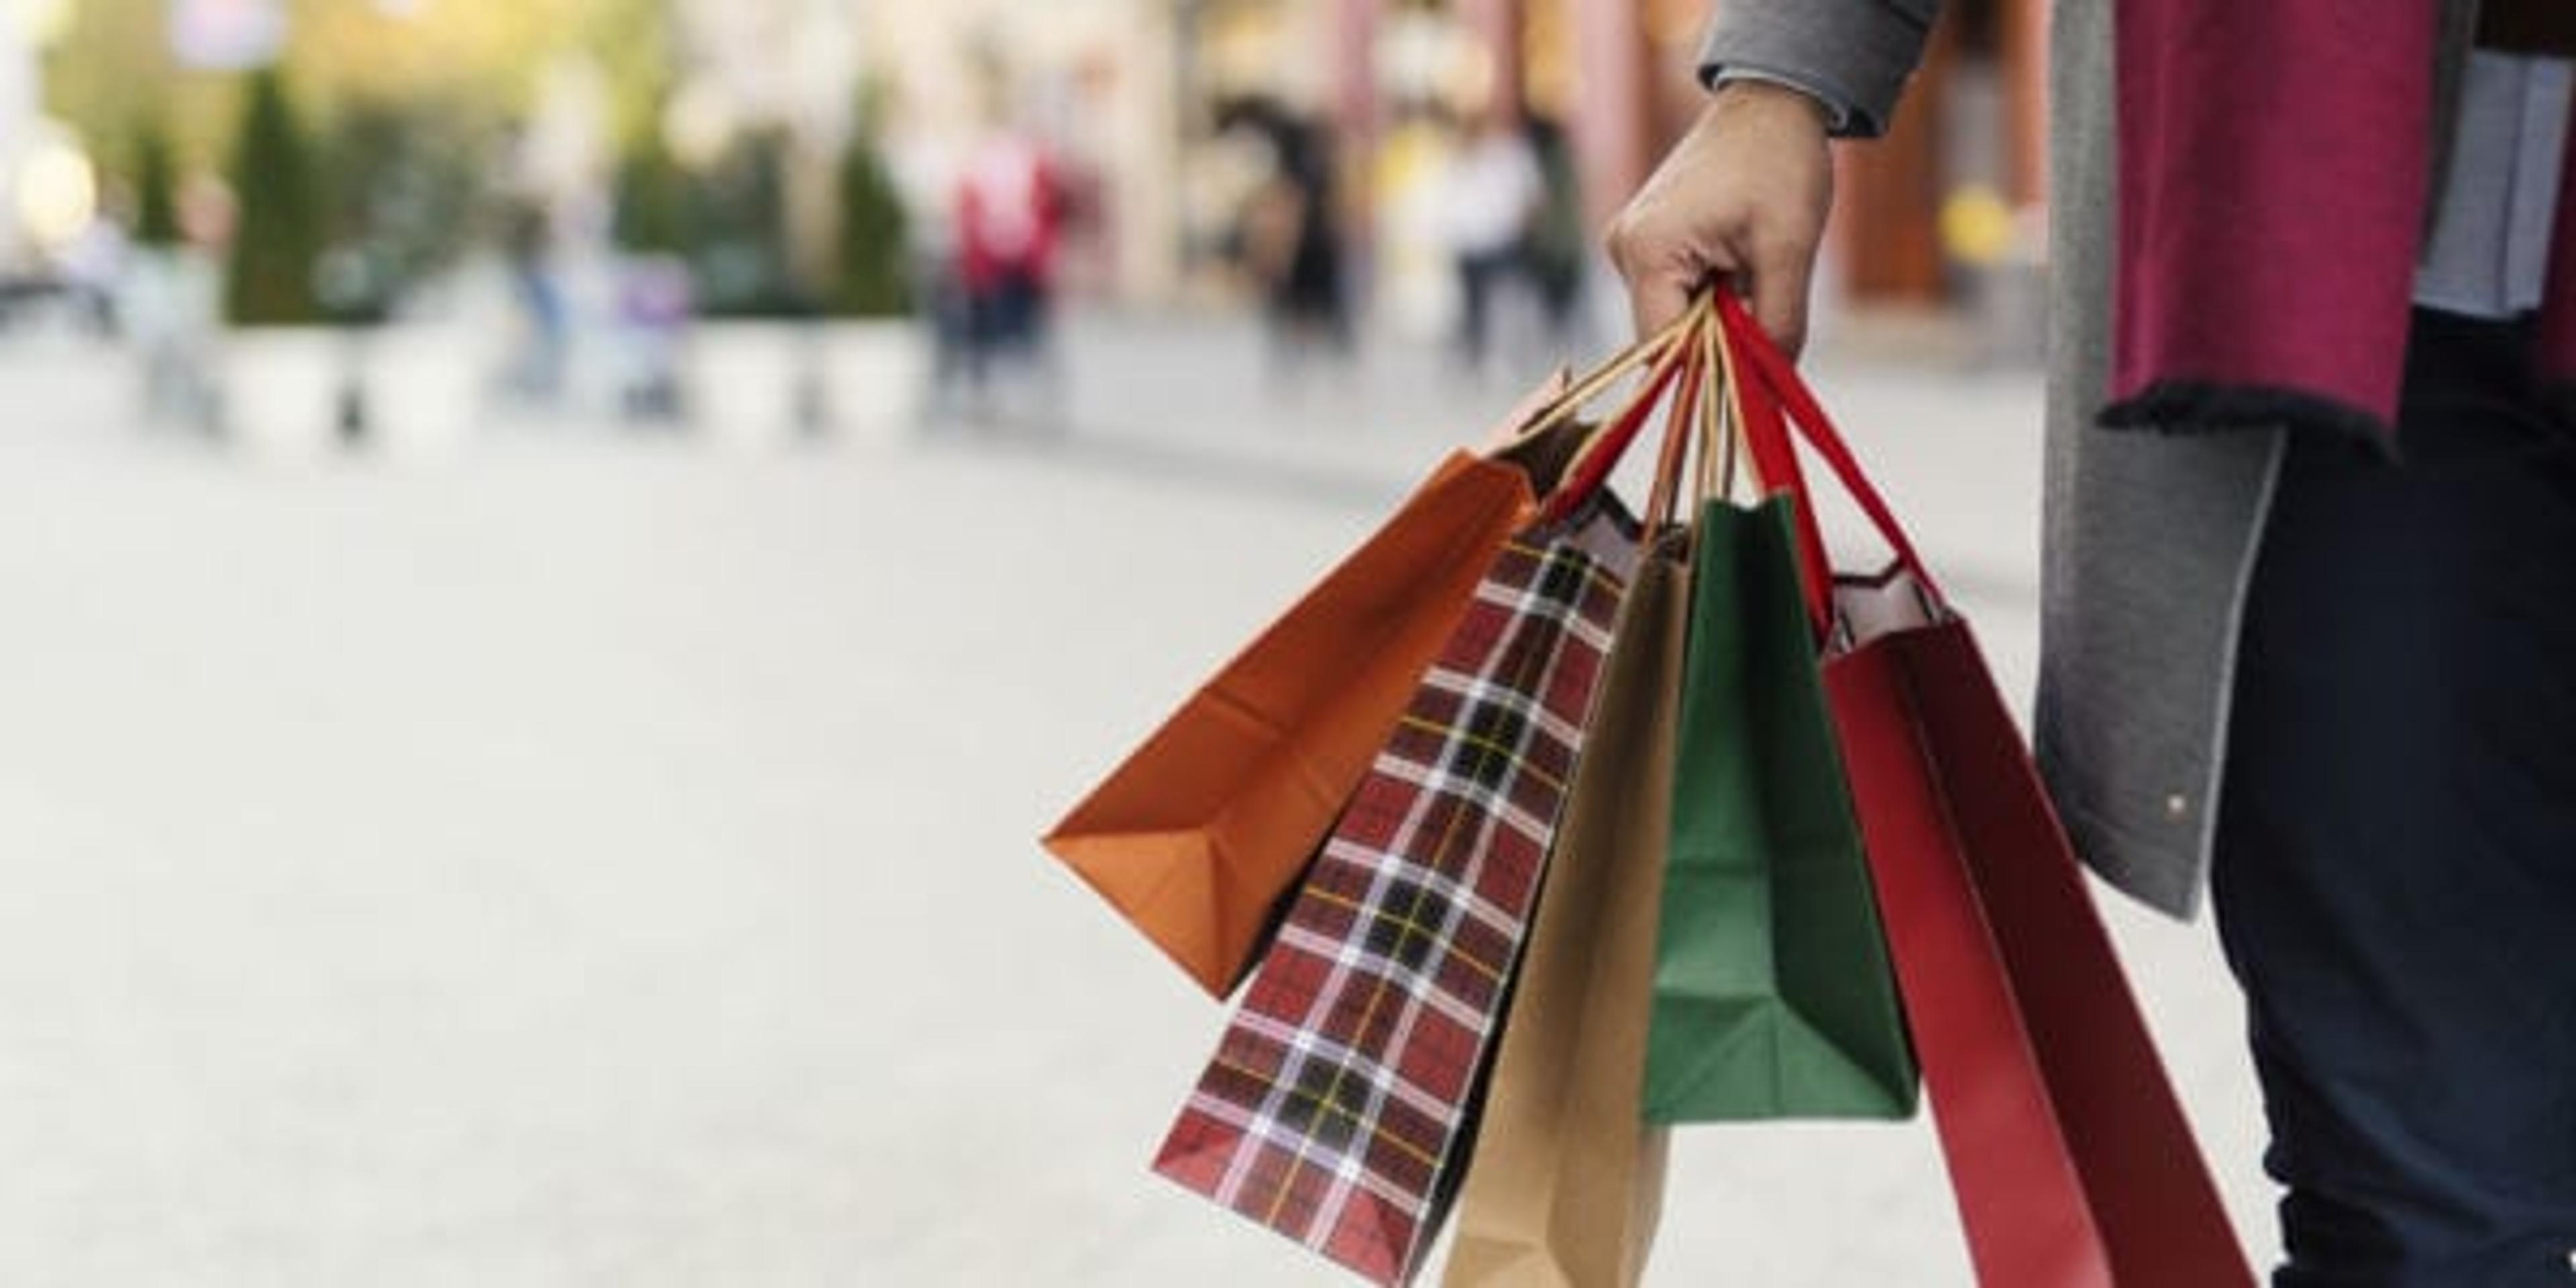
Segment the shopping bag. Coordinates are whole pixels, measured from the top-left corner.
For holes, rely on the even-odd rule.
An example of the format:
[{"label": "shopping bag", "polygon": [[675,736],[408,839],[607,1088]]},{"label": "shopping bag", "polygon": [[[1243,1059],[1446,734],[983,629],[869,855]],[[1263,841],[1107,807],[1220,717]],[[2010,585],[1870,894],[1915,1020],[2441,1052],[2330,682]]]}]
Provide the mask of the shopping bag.
[{"label": "shopping bag", "polygon": [[[1580,748],[1620,602],[1637,560],[1637,526],[1605,488],[1565,505],[1552,496],[1538,525],[1507,542],[1302,883],[1279,932],[1256,968],[1215,1054],[1158,1153],[1155,1170],[1381,1284],[1409,1279],[1455,1196],[1457,1155]],[[1667,356],[1637,398],[1569,469],[1568,478],[1600,476],[1593,466],[1622,452],[1679,364]]]},{"label": "shopping bag", "polygon": [[1592,432],[1567,414],[1621,376],[1664,355],[1679,327],[1620,354],[1576,383],[1555,376],[1511,414],[1487,451],[1453,453],[1380,528],[1202,686],[1044,837],[1042,843],[1206,990],[1222,998],[1240,981],[1297,880],[1394,725],[1422,673],[1462,616],[1470,594],[1506,536],[1526,525]]},{"label": "shopping bag", "polygon": [[1223,996],[1240,978],[1274,912],[1379,746],[1430,657],[1453,628],[1491,552],[1529,515],[1533,492],[1524,474],[1508,465],[1458,452],[1440,466],[1391,519],[1201,688],[1048,834],[1043,843],[1209,992]]},{"label": "shopping bag", "polygon": [[1694,538],[1692,596],[1644,1083],[1644,1114],[1659,1123],[1785,1118],[1904,1118],[1915,1109],[1918,1082],[1867,866],[1825,704],[1815,635],[1800,582],[1795,498],[1776,494],[1747,510],[1717,496],[1703,504]]},{"label": "shopping bag", "polygon": [[1633,551],[1628,521],[1605,506],[1578,513],[1565,527],[1509,541],[1314,865],[1155,1164],[1158,1171],[1384,1284],[1406,1278],[1438,1217],[1436,1192],[1516,955]]},{"label": "shopping bag", "polygon": [[[1667,1155],[1666,1132],[1642,1122],[1640,1097],[1666,836],[1689,596],[1689,529],[1672,521],[1688,433],[1670,434],[1645,522],[1644,557],[1627,591],[1495,1055],[1456,1212],[1458,1231],[1443,1274],[1448,1288],[1585,1288],[1638,1282],[1659,1220]],[[1676,393],[1677,423],[1713,402],[1700,369],[1703,387]],[[1703,461],[1717,443],[1698,434]]]},{"label": "shopping bag", "polygon": [[1888,571],[1841,580],[1830,602],[1814,587],[1810,604],[1831,612],[1837,640],[1824,668],[1827,691],[1929,1097],[1979,1281],[1990,1288],[2251,1285],[2251,1274],[2056,816],[1966,621],[1942,598],[1924,563],[1796,373],[1731,301],[1719,303],[1725,337],[1748,370],[1744,396],[1773,410],[1746,418],[1760,457],[1803,493],[1782,421],[1795,424],[1896,554]]}]

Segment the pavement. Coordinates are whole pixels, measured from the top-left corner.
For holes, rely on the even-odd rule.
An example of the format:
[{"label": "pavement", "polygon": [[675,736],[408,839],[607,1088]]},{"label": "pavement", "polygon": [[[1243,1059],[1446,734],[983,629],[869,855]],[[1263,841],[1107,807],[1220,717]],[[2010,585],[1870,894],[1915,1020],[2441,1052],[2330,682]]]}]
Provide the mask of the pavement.
[{"label": "pavement", "polygon": [[[136,423],[122,366],[48,341],[0,350],[0,886],[0,1283],[58,1285],[1315,1285],[1346,1281],[1325,1263],[1148,1175],[1145,1165],[1225,1017],[1042,855],[1032,839],[1200,678],[1369,528],[1439,455],[1513,400],[1507,380],[1462,387],[1416,346],[1372,345],[1350,375],[1267,384],[1255,335],[1241,323],[1097,316],[1070,329],[1056,431],[948,426],[919,434],[721,443],[524,422],[356,457],[230,452]],[[1928,1121],[1903,1125],[1710,1127],[1682,1133],[1650,1283],[1959,1285],[1971,1282]],[[1813,378],[1978,627],[2006,684],[2026,693],[2034,654],[2038,380],[1827,345]],[[2241,1016],[2207,926],[2173,927],[2105,898],[2138,990],[2250,1247],[2272,1248],[2256,1100],[2237,1042]]]}]

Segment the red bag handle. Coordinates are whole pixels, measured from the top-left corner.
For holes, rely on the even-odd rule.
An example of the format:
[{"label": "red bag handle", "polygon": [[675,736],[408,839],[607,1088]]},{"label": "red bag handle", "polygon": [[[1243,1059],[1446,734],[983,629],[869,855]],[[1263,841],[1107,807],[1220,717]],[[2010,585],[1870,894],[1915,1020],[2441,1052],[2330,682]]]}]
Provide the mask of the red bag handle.
[{"label": "red bag handle", "polygon": [[1690,358],[1698,328],[1712,323],[1705,307],[1696,308],[1676,327],[1666,332],[1668,347],[1658,356],[1638,389],[1615,421],[1588,443],[1557,489],[1544,500],[1536,516],[1541,523],[1559,521],[1601,489],[1646,423],[1666,390],[1691,367]]},{"label": "red bag handle", "polygon": [[1832,583],[1831,564],[1789,433],[1791,428],[1819,455],[1842,488],[1857,504],[1895,556],[1898,566],[1911,575],[1936,602],[1947,602],[1922,559],[1894,515],[1791,362],[1776,347],[1730,291],[1718,290],[1716,306],[1722,338],[1751,366],[1754,378],[1743,395],[1746,437],[1766,486],[1788,491],[1797,502],[1801,566],[1807,580],[1810,610],[1821,626],[1830,624]]},{"label": "red bag handle", "polygon": [[[1752,462],[1757,491],[1764,496],[1785,492],[1792,500],[1791,510],[1802,591],[1814,637],[1820,641],[1830,636],[1832,571],[1813,505],[1777,399],[1755,369],[1746,380],[1750,356],[1738,357],[1747,345],[1725,326],[1722,313],[1719,336],[1726,378],[1735,389],[1742,437]],[[1732,302],[1726,290],[1715,290],[1721,301]]]}]

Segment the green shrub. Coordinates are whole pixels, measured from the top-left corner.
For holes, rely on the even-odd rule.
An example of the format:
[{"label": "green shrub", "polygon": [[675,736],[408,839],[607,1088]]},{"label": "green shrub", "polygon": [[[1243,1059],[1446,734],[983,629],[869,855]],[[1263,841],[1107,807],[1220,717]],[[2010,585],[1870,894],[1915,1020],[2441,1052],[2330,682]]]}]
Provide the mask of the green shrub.
[{"label": "green shrub", "polygon": [[798,275],[790,253],[787,192],[792,141],[783,129],[771,128],[744,133],[689,184],[688,256],[700,315],[712,318],[774,319],[808,317],[814,312],[812,293]]},{"label": "green shrub", "polygon": [[137,244],[152,247],[171,247],[185,239],[177,213],[176,182],[171,148],[166,134],[157,124],[144,130],[136,141],[134,184],[136,201],[134,239]]},{"label": "green shrub", "polygon": [[840,158],[837,179],[838,216],[837,277],[832,294],[833,309],[844,316],[877,317],[901,315],[911,310],[908,233],[904,207],[874,142],[863,132],[856,134]]},{"label": "green shrub", "polygon": [[322,138],[324,209],[330,247],[324,262],[342,265],[341,274],[322,273],[324,303],[341,316],[382,317],[413,289],[455,266],[472,246],[490,165],[488,134],[467,105],[425,97],[408,101],[359,99],[340,107]]},{"label": "green shrub", "polygon": [[225,289],[225,318],[235,325],[291,325],[322,321],[324,314],[314,288],[316,267],[324,242],[318,198],[320,185],[310,143],[278,73],[271,69],[258,72],[250,81],[232,176],[239,212]]},{"label": "green shrub", "polygon": [[690,240],[690,179],[656,134],[648,133],[621,161],[614,176],[610,238],[618,248],[632,254],[686,254]]}]

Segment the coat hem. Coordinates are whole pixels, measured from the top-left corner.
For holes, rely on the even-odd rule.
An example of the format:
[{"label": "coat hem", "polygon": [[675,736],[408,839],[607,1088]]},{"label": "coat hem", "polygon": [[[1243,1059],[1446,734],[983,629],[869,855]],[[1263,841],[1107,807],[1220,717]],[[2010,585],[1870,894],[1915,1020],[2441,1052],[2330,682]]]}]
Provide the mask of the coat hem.
[{"label": "coat hem", "polygon": [[2170,918],[2185,922],[2196,920],[2217,855],[2244,622],[2292,430],[2274,426],[2258,431],[2271,436],[2243,550],[2228,584],[2220,652],[2216,661],[2207,738],[2202,761],[2194,767],[2202,786],[2200,815],[2187,840],[2178,840],[2167,826],[2140,830],[2084,803],[2093,795],[2073,790],[2063,756],[2051,754],[2049,721],[2042,720],[2034,750],[2057,801],[2062,821],[2084,864],[2121,892]]},{"label": "coat hem", "polygon": [[2058,803],[2061,820],[2082,864],[2122,894],[2171,919],[2186,923],[2195,921],[2204,898],[2206,872],[2200,855],[2161,839],[2154,839],[2062,798]]}]

